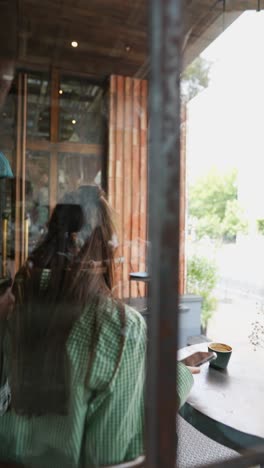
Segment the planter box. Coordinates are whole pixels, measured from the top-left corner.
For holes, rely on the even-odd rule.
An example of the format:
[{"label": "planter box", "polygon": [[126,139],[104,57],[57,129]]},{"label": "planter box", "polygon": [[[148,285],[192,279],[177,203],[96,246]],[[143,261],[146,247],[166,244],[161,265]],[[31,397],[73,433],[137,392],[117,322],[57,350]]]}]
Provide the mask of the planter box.
[{"label": "planter box", "polygon": [[[199,336],[201,332],[201,310],[202,298],[198,296],[188,294],[180,297],[180,309],[179,326],[178,347],[181,348],[187,346],[189,337]],[[147,298],[128,298],[125,302],[133,307],[139,311],[144,317],[147,322],[150,313],[147,308]]]},{"label": "planter box", "polygon": [[188,342],[188,338],[194,336],[199,336],[201,333],[201,312],[202,298],[199,296],[189,294],[181,296],[180,301],[180,311],[179,324],[178,347],[181,348],[187,346]]}]

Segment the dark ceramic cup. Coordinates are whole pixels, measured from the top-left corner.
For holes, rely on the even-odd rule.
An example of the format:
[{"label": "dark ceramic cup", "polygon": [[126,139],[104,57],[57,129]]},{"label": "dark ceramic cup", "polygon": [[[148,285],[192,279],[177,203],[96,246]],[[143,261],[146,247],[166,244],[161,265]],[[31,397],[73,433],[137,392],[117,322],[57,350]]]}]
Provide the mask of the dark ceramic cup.
[{"label": "dark ceramic cup", "polygon": [[210,362],[210,367],[212,367],[218,369],[226,369],[227,366],[229,362],[232,352],[232,347],[228,345],[221,343],[213,342],[215,343],[210,343],[208,346],[208,350],[212,352],[216,353],[217,357],[216,359]]}]

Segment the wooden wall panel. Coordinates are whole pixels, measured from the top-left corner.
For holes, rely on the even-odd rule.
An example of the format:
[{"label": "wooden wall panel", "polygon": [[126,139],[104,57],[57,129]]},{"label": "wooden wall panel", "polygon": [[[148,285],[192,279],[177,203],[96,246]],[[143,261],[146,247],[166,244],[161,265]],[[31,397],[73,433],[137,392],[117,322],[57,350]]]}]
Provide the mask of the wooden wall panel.
[{"label": "wooden wall panel", "polygon": [[187,227],[186,218],[186,137],[187,115],[186,105],[183,105],[181,111],[181,141],[180,164],[180,231],[179,260],[179,294],[181,295],[185,294],[186,290],[186,273],[187,275],[186,266],[186,225]]},{"label": "wooden wall panel", "polygon": [[146,271],[147,212],[147,82],[143,80],[120,76],[112,76],[110,80],[110,113],[109,136],[108,194],[110,203],[115,210],[118,227],[119,256],[124,258],[123,264],[118,267],[117,282],[117,290],[120,297],[134,297],[145,294],[145,285],[129,281],[129,273],[133,271]]},{"label": "wooden wall panel", "polygon": [[111,206],[114,207],[115,203],[115,165],[116,143],[116,119],[117,97],[117,77],[113,76],[111,79],[109,101],[109,144],[108,167],[108,178],[107,182],[108,190],[108,199]]},{"label": "wooden wall panel", "polygon": [[[140,231],[140,213],[139,209],[140,205],[140,188],[141,184],[140,175],[141,149],[140,142],[140,116],[141,108],[140,103],[141,81],[137,79],[134,80],[133,99],[133,129],[132,152],[132,182],[131,186],[132,192],[132,234],[131,257],[131,270],[136,271],[140,271],[139,258],[140,253],[139,250],[140,239],[139,235]],[[137,296],[139,283],[131,282],[131,293],[132,297]],[[146,265],[144,265],[141,271],[144,271]]]},{"label": "wooden wall panel", "polygon": [[[147,81],[133,78],[113,75],[110,80],[110,112],[109,135],[108,194],[110,203],[115,212],[118,231],[119,248],[118,255],[125,260],[117,267],[117,292],[120,297],[131,297],[144,296],[146,291],[145,283],[129,282],[129,273],[133,271],[146,271],[148,215],[147,204],[147,180],[148,176],[147,147],[148,136],[147,131],[147,96],[148,90]],[[181,141],[181,160],[180,231],[179,293],[184,295],[186,287],[186,258],[185,247],[186,225],[186,107],[182,106]]]},{"label": "wooden wall panel", "polygon": [[[140,175],[140,211],[139,234],[139,238],[143,240],[148,228],[148,213],[146,199],[147,201],[147,184],[144,183],[144,180],[148,180],[148,175],[147,154],[148,150],[147,123],[147,102],[148,98],[147,93],[147,82],[142,80],[141,85],[141,108],[140,131],[140,150],[141,154]],[[146,263],[146,257],[147,251],[141,243],[140,248],[140,261],[139,270],[143,271]],[[140,285],[141,291],[141,295],[145,290],[145,285],[141,283]]]},{"label": "wooden wall panel", "polygon": [[130,249],[131,235],[132,219],[131,212],[133,215],[131,194],[132,184],[131,185],[132,177],[131,178],[132,170],[132,164],[133,160],[132,155],[132,133],[133,129],[132,112],[133,107],[132,90],[133,81],[132,78],[126,78],[125,81],[124,114],[124,152],[123,163],[124,161],[123,170],[123,192],[124,196],[123,201],[123,244],[124,246],[123,253],[125,261],[123,267],[123,297],[130,297],[130,282],[126,280],[129,276],[130,270],[131,253]]}]

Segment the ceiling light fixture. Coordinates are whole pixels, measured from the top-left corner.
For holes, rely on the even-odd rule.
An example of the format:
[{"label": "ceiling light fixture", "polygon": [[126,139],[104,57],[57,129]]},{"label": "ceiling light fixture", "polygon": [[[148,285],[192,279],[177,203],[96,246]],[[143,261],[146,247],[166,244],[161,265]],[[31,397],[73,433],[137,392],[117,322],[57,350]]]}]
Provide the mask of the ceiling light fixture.
[{"label": "ceiling light fixture", "polygon": [[76,124],[76,120],[74,118],[72,121],[73,126],[74,125]]},{"label": "ceiling light fixture", "polygon": [[71,45],[73,48],[77,48],[78,46],[78,42],[77,41],[73,41],[72,40]]},{"label": "ceiling light fixture", "polygon": [[61,95],[63,94],[63,90],[60,89],[59,92],[60,96]]}]

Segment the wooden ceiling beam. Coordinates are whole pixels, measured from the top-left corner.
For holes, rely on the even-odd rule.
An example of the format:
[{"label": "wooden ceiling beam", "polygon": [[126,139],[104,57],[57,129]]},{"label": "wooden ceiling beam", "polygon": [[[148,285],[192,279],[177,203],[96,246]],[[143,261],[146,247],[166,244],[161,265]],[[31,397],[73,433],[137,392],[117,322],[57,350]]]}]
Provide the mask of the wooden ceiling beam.
[{"label": "wooden ceiling beam", "polygon": [[59,21],[66,20],[71,22],[77,19],[83,22],[96,19],[98,25],[102,24],[106,26],[112,22],[114,23],[129,24],[130,26],[134,23],[136,28],[140,24],[141,24],[146,26],[147,18],[147,2],[143,0],[133,2],[131,1],[126,4],[123,0],[118,2],[98,0],[94,3],[90,1],[86,3],[83,7],[71,5],[67,5],[65,1],[61,4],[57,4],[52,0],[46,0],[41,4],[33,0],[24,0],[24,8],[31,13],[31,16],[43,18],[47,17],[47,11],[52,12],[52,15],[56,15]]},{"label": "wooden ceiling beam", "polygon": [[1,22],[0,33],[0,57],[2,58],[4,57],[8,59],[15,59],[17,51],[17,12],[16,3],[9,0],[0,0],[0,18]]},{"label": "wooden ceiling beam", "polygon": [[[119,59],[124,63],[130,63],[136,65],[142,63],[146,56],[146,52],[145,54],[146,46],[139,51],[132,46],[130,51],[126,53],[125,47],[117,48],[114,45],[112,48],[100,47],[95,50],[93,44],[84,44],[76,50],[72,49],[62,38],[56,38],[57,61],[66,57],[74,62],[86,61],[88,59],[100,60],[104,59],[113,60]],[[42,37],[38,40],[28,39],[27,45],[28,53],[27,51],[28,58],[35,55],[35,56],[39,55],[40,57],[50,53],[49,61],[53,63],[52,56],[52,51],[54,50],[55,40],[51,38]],[[23,55],[18,57],[23,59]]]},{"label": "wooden ceiling beam", "polygon": [[257,11],[259,5],[260,9],[264,9],[264,1],[260,0],[260,2],[257,1],[259,0],[225,0],[225,10],[228,11],[232,12],[237,11],[256,10]]},{"label": "wooden ceiling beam", "polygon": [[51,63],[50,58],[45,56],[41,57],[39,55],[35,56],[31,56],[25,59],[20,59],[17,64],[20,68],[33,69],[39,69],[48,71],[51,65],[59,67],[61,71],[65,71],[65,75],[70,74],[89,76],[97,80],[101,81],[113,74],[118,74],[130,76],[136,76],[139,78],[146,76],[140,74],[141,67],[134,63],[134,64],[126,62],[124,65],[119,58],[107,57],[96,58],[86,55],[81,67],[79,61],[68,60],[67,58],[62,58]]},{"label": "wooden ceiling beam", "polygon": [[[0,38],[0,48],[2,42],[5,52],[12,44],[19,43],[19,51],[17,55],[19,63],[34,64],[45,69],[52,65],[63,67],[73,73],[87,73],[93,77],[102,79],[111,74],[118,74],[142,77],[148,76],[148,19],[148,4],[147,0],[71,0],[23,0],[17,0],[19,7],[19,17],[16,23],[17,30],[1,17]],[[189,63],[223,31],[222,21],[227,27],[244,9],[256,9],[258,5],[258,0],[226,0],[226,16],[223,22],[223,0],[185,0],[184,4],[186,16],[185,27],[185,53],[184,60],[185,64]],[[4,5],[11,11],[13,7],[13,0],[0,0],[0,6]],[[74,50],[70,46],[70,40],[75,40],[79,41],[79,48]],[[264,9],[264,0],[260,0],[260,7]],[[9,40],[1,41],[3,34]],[[10,40],[10,30],[14,32]],[[239,13],[229,12],[235,9]],[[127,46],[131,47],[129,51],[125,50]],[[9,21],[12,16],[8,15]]]}]

